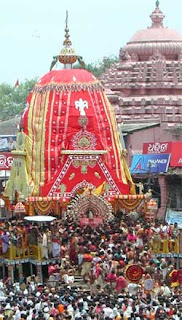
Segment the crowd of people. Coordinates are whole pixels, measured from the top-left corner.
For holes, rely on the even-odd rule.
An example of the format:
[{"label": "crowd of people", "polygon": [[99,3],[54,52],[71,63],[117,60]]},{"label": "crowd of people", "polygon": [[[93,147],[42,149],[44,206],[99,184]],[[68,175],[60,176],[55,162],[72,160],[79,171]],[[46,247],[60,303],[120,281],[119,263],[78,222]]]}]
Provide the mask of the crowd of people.
[{"label": "crowd of people", "polygon": [[[50,259],[47,282],[43,285],[35,274],[13,284],[10,278],[1,281],[0,286],[1,312],[0,318],[4,320],[10,319],[17,320],[49,320],[57,320],[68,319],[87,320],[154,319],[173,319],[178,320],[182,319],[182,272],[175,258],[158,257],[153,254],[152,249],[154,245],[158,245],[160,240],[169,238],[175,241],[179,236],[179,230],[177,224],[170,226],[165,223],[153,222],[148,222],[143,219],[136,219],[124,215],[98,226],[93,229],[89,225],[80,227],[79,223],[69,218],[63,221],[57,219],[48,226],[35,224],[12,218],[1,226],[1,237],[2,253],[7,251],[11,243],[17,246],[25,246],[33,243],[42,247],[42,259]],[[131,281],[127,275],[127,270],[131,265],[138,266],[142,271],[141,277],[136,281]],[[75,284],[76,275],[82,279],[80,286]],[[146,286],[147,282],[151,288]]]}]

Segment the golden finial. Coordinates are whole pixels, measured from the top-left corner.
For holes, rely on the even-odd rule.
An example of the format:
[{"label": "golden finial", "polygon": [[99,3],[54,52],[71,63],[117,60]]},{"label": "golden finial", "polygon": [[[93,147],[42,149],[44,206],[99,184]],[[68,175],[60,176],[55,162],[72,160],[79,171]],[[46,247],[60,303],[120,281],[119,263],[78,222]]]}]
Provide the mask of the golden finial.
[{"label": "golden finial", "polygon": [[63,43],[64,47],[61,51],[59,57],[59,61],[64,64],[64,67],[67,68],[71,68],[73,63],[75,63],[77,60],[77,56],[74,50],[74,49],[71,48],[72,43],[70,39],[68,24],[68,11],[66,11],[65,29],[65,39]]},{"label": "golden finial", "polygon": [[71,46],[72,43],[70,39],[68,38],[70,38],[68,24],[68,11],[66,11],[66,15],[65,26],[66,24],[65,29],[65,39],[63,43],[63,45],[67,47],[70,46]]},{"label": "golden finial", "polygon": [[56,64],[59,59],[60,64],[61,63],[64,64],[64,68],[72,68],[72,66],[77,60],[83,69],[84,67],[85,69],[85,65],[82,57],[81,56],[77,56],[73,48],[71,47],[72,43],[70,39],[68,23],[68,11],[66,11],[65,28],[65,39],[63,43],[63,47],[64,46],[60,52],[60,54],[53,57],[53,60],[50,67],[50,72]]}]

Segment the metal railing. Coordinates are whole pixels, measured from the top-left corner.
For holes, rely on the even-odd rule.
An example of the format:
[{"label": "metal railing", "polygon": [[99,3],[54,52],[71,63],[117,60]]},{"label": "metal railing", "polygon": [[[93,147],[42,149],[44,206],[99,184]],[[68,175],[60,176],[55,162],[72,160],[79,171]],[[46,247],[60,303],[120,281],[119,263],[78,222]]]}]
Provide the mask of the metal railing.
[{"label": "metal railing", "polygon": [[152,245],[152,252],[156,254],[162,254],[162,253],[166,254],[173,253],[178,254],[179,252],[179,237],[176,239],[164,239],[160,241],[158,241],[152,240],[151,247]]},{"label": "metal railing", "polygon": [[22,247],[17,247],[11,244],[6,252],[6,253],[0,255],[0,257],[4,259],[15,260],[28,259],[32,259],[40,261],[42,260],[42,251],[40,246],[33,245]]}]

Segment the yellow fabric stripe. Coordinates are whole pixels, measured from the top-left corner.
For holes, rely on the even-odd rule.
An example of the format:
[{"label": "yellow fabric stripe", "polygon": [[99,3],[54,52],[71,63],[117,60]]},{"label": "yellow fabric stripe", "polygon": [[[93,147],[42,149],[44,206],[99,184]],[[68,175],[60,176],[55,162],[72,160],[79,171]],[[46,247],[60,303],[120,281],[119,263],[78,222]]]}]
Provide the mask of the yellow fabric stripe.
[{"label": "yellow fabric stripe", "polygon": [[50,113],[49,125],[48,140],[48,181],[50,181],[51,177],[51,144],[52,128],[52,122],[53,114],[54,104],[56,93],[54,90],[51,104]]},{"label": "yellow fabric stripe", "polygon": [[[120,176],[118,168],[118,161],[117,152],[115,146],[115,141],[116,143],[115,139],[113,129],[111,122],[110,115],[109,117],[108,111],[103,95],[102,91],[100,94],[101,96],[102,101],[105,111],[109,124],[110,127],[111,137],[113,149],[114,154],[116,163],[116,172],[119,180],[120,178]],[[110,111],[111,113],[111,110]]]},{"label": "yellow fabric stripe", "polygon": [[29,182],[32,186],[33,188],[34,184],[34,176],[32,171],[33,163],[33,154],[32,150],[33,146],[33,139],[32,128],[32,124],[34,105],[36,104],[37,96],[36,94],[33,94],[31,100],[29,108],[28,119],[28,135],[26,138],[26,148],[27,154],[26,158],[27,170],[29,178]]},{"label": "yellow fabric stripe", "polygon": [[41,116],[42,121],[41,134],[42,134],[41,138],[40,149],[40,183],[43,184],[45,180],[45,163],[44,159],[45,147],[45,141],[46,133],[45,129],[46,125],[46,118],[48,109],[49,101],[50,92],[47,92],[45,96],[45,105],[42,105],[42,118]]},{"label": "yellow fabric stripe", "polygon": [[[127,180],[131,183],[131,187],[130,190],[131,194],[135,194],[136,192],[135,188],[135,184],[133,182],[128,166],[125,158],[122,153],[122,147],[120,139],[120,135],[118,130],[117,123],[115,116],[114,111],[111,104],[109,102],[108,98],[106,97],[107,102],[109,105],[111,117],[112,117],[113,125],[115,129],[115,134],[117,142],[119,157],[120,155],[121,166],[120,168],[123,181],[123,182],[126,181],[125,183],[128,183]],[[123,167],[123,171],[122,169]]]}]

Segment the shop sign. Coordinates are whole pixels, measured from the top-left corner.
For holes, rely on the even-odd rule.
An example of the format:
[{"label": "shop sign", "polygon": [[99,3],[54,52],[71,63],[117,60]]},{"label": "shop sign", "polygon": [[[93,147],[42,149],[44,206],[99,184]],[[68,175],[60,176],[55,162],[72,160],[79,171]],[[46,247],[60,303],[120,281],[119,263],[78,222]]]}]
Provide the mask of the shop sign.
[{"label": "shop sign", "polygon": [[8,153],[0,153],[0,170],[11,170],[12,165],[13,161],[13,157],[11,153],[10,152]]},{"label": "shop sign", "polygon": [[171,153],[172,147],[172,142],[151,142],[149,143],[143,143],[143,154],[159,154],[164,153],[166,154]]},{"label": "shop sign", "polygon": [[176,211],[169,209],[167,209],[165,219],[168,224],[172,224],[172,226],[175,222],[176,223],[178,224],[178,228],[182,229],[182,211]]},{"label": "shop sign", "polygon": [[156,142],[144,143],[143,146],[143,154],[166,154],[171,153],[170,166],[171,167],[182,167],[182,141],[176,141],[174,142]]},{"label": "shop sign", "polygon": [[131,173],[135,174],[150,173],[163,173],[168,171],[169,164],[170,158],[170,154],[145,154],[143,155],[134,155],[132,160],[131,169],[130,168]]},{"label": "shop sign", "polygon": [[170,164],[171,167],[182,167],[182,142],[172,142],[172,150]]}]

